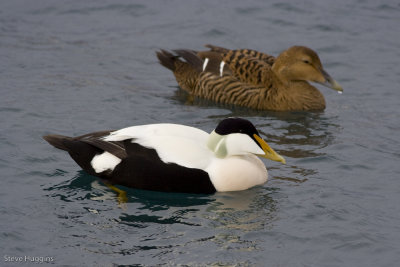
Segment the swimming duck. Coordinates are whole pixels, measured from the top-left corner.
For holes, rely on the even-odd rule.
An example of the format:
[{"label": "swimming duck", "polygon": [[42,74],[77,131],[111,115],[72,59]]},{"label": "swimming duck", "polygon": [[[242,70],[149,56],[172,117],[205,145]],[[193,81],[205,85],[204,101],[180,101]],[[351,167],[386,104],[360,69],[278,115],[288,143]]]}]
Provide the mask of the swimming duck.
[{"label": "swimming duck", "polygon": [[48,135],[43,137],[47,142],[59,149],[67,151],[74,161],[84,170],[91,175],[99,177],[107,184],[115,184],[133,188],[157,191],[209,194],[216,192],[245,190],[254,186],[263,184],[267,181],[268,175],[266,167],[258,157],[262,157],[279,162],[285,163],[285,159],[277,153],[261,138],[259,133],[250,121],[240,118],[228,118],[221,121],[210,134],[197,128],[176,124],[154,124],[134,126],[114,131],[104,131],[91,133],[76,137],[71,137],[59,135]]},{"label": "swimming duck", "polygon": [[344,90],[324,69],[316,52],[304,46],[294,46],[284,51],[276,58],[270,55],[249,49],[232,50],[211,45],[205,45],[211,49],[207,51],[175,50],[172,53],[162,49],[156,53],[160,64],[173,71],[179,86],[193,96],[207,99],[224,104],[232,104],[260,110],[285,111],[313,111],[324,110],[326,106],[324,97],[320,91],[308,82],[315,82],[336,90],[340,93]]}]

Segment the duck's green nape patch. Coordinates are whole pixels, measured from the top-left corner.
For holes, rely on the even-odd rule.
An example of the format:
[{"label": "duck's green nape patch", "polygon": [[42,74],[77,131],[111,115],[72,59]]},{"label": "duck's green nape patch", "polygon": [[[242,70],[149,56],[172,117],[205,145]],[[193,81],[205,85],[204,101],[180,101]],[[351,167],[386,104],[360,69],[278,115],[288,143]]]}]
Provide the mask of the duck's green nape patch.
[{"label": "duck's green nape patch", "polygon": [[226,147],[223,143],[224,141],[222,136],[218,134],[214,131],[212,131],[208,139],[207,143],[207,147],[212,151],[213,151],[215,156],[219,158],[223,158],[227,155],[227,151]]}]

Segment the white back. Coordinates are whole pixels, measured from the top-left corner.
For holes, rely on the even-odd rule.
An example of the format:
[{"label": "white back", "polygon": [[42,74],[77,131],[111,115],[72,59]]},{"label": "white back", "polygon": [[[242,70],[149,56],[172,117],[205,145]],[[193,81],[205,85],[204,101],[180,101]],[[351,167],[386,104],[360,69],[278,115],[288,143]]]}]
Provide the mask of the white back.
[{"label": "white back", "polygon": [[155,149],[160,157],[164,162],[175,163],[187,167],[204,169],[209,163],[213,153],[206,147],[206,144],[209,134],[197,128],[175,124],[150,124],[152,125],[134,126],[119,130],[112,133],[103,139],[107,141],[120,141],[134,138],[133,142],[137,143],[148,148]]}]

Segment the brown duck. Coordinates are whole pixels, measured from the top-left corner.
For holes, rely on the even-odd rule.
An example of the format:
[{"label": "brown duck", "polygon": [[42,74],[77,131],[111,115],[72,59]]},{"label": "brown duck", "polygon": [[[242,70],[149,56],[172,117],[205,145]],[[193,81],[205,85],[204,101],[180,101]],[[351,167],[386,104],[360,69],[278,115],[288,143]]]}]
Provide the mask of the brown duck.
[{"label": "brown duck", "polygon": [[308,82],[316,82],[333,89],[342,92],[342,88],[323,68],[320,60],[316,52],[304,46],[294,46],[284,51],[276,58],[270,55],[249,49],[231,50],[225,48],[209,45],[205,45],[211,50],[198,52],[191,50],[174,50],[173,53],[163,50],[156,53],[161,64],[173,72],[180,87],[196,97],[204,98],[221,103],[238,105],[260,110],[287,111],[301,110],[306,111],[325,109],[325,100],[321,92]]}]

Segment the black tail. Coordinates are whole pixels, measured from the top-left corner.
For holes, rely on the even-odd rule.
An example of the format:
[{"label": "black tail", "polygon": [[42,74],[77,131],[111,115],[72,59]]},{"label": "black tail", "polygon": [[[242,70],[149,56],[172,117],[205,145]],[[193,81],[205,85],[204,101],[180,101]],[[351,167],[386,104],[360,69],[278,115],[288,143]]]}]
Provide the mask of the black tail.
[{"label": "black tail", "polygon": [[47,135],[42,137],[44,138],[43,139],[47,141],[48,143],[57,148],[63,150],[68,151],[67,147],[64,145],[64,141],[72,139],[71,137],[59,135]]},{"label": "black tail", "polygon": [[180,49],[178,50],[174,50],[174,51],[177,55],[181,57],[190,65],[197,71],[200,72],[202,71],[203,60],[199,57],[195,51],[191,50],[184,49]]},{"label": "black tail", "polygon": [[184,59],[186,63],[187,63],[194,69],[199,72],[203,71],[202,70],[203,60],[197,55],[196,51],[185,49],[174,50],[172,51],[176,54],[175,55],[170,52],[161,49],[161,50],[156,52],[157,57],[159,60],[160,64],[174,72],[177,68],[176,61],[185,62],[179,59],[181,58]]},{"label": "black tail", "polygon": [[157,54],[160,64],[173,71],[173,73],[180,87],[185,91],[192,92],[196,85],[199,75],[202,71],[203,65],[203,60],[198,56],[196,51],[184,49],[179,50],[174,50],[170,52],[164,50],[160,50]]},{"label": "black tail", "polygon": [[169,69],[173,71],[175,71],[175,61],[179,59],[177,58],[180,56],[176,56],[169,52],[161,49],[161,50],[156,52],[157,57],[159,60],[160,64]]}]

